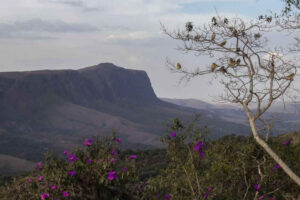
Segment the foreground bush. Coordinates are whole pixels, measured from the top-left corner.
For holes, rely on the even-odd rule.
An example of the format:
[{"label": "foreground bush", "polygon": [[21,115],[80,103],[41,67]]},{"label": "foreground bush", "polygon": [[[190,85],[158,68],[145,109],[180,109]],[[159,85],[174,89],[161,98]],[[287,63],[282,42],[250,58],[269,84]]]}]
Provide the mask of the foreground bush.
[{"label": "foreground bush", "polygon": [[132,155],[127,158],[125,162],[120,163],[118,157],[119,151],[116,146],[121,142],[119,138],[112,138],[94,142],[93,139],[87,139],[84,143],[86,150],[78,149],[73,152],[63,151],[64,156],[63,158],[48,154],[43,162],[39,162],[35,172],[25,177],[14,180],[12,184],[6,187],[6,199],[22,199],[27,200],[42,199],[130,199],[129,200],[133,198],[132,186],[136,178],[134,173],[135,169],[135,161],[136,156]]},{"label": "foreground bush", "polygon": [[[299,188],[282,171],[280,166],[276,163],[254,142],[252,138],[239,136],[227,136],[215,141],[208,141],[208,129],[196,127],[194,122],[185,126],[176,118],[170,126],[168,133],[161,139],[167,148],[162,150],[130,151],[121,152],[118,148],[121,139],[116,137],[100,140],[86,139],[83,143],[86,148],[68,152],[62,152],[62,156],[57,157],[51,154],[46,155],[44,161],[38,163],[35,171],[28,175],[16,178],[0,192],[0,199],[53,200],[67,199],[122,200],[150,200],[154,199],[167,200],[197,200],[201,199],[232,200],[249,199],[253,200],[300,199]],[[294,171],[300,171],[300,142],[296,143],[287,138],[271,138],[269,144],[292,166]]]},{"label": "foreground bush", "polygon": [[[239,136],[226,136],[216,141],[207,141],[207,130],[195,127],[194,122],[185,128],[178,119],[174,121],[169,132],[162,140],[167,146],[167,155],[170,161],[167,168],[161,170],[161,173],[157,176],[149,179],[144,194],[144,199],[156,199],[165,199],[196,200],[201,199],[230,200],[234,199],[238,200],[245,199],[269,200],[284,199],[300,199],[300,191],[298,186],[282,171],[280,166],[271,159],[252,138]],[[300,143],[291,144],[290,140],[281,140],[277,138],[272,138],[269,143],[293,168],[295,171],[300,172]]]}]

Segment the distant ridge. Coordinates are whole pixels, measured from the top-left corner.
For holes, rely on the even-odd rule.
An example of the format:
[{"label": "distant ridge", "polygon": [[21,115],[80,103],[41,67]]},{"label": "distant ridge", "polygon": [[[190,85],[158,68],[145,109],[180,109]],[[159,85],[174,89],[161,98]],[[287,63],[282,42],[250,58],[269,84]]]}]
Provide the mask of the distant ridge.
[{"label": "distant ridge", "polygon": [[180,106],[163,101],[157,97],[151,85],[150,79],[145,71],[126,69],[110,63],[104,63],[76,70],[46,70],[22,72],[0,72],[0,79],[0,154],[8,155],[30,161],[38,161],[48,149],[60,154],[65,149],[70,149],[80,144],[87,137],[104,137],[115,131],[123,140],[123,148],[148,148],[160,146],[159,137],[166,133],[166,124],[176,117],[184,121],[191,121],[196,113],[201,113],[200,125],[206,125],[210,128],[212,138],[220,137],[225,134],[248,134],[248,127],[243,125],[226,121],[209,110],[196,109]]}]

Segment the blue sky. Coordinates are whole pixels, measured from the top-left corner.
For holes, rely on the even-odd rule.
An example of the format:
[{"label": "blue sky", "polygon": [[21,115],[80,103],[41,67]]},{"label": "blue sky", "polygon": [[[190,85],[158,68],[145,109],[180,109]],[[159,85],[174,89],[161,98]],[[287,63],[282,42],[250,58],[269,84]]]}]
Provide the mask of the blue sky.
[{"label": "blue sky", "polygon": [[193,80],[187,84],[179,84],[180,75],[172,74],[166,67],[166,57],[175,62],[180,62],[189,67],[207,64],[207,58],[184,54],[176,50],[177,43],[162,33],[160,23],[167,25],[170,30],[183,27],[186,21],[191,21],[199,25],[209,22],[212,16],[216,14],[215,7],[220,14],[244,17],[248,19],[255,18],[260,14],[266,13],[270,10],[277,11],[282,8],[282,2],[278,0],[163,0],[38,0],[1,0],[0,15],[0,71],[19,71],[49,69],[76,69],[93,65],[103,62],[111,62],[123,67],[133,69],[145,70],[150,78],[154,90],[158,96],[174,98],[196,98],[211,101],[212,97],[220,93],[223,89],[216,84],[211,85],[212,76]]}]

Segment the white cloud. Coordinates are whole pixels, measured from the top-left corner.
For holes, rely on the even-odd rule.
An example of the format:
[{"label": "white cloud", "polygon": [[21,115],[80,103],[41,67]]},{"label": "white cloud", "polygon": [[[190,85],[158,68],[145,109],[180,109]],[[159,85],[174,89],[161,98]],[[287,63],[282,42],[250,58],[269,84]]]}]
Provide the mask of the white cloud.
[{"label": "white cloud", "polygon": [[154,37],[155,37],[155,35],[145,31],[134,31],[136,32],[131,32],[119,34],[112,34],[110,35],[105,39],[110,40],[143,40],[148,39]]}]

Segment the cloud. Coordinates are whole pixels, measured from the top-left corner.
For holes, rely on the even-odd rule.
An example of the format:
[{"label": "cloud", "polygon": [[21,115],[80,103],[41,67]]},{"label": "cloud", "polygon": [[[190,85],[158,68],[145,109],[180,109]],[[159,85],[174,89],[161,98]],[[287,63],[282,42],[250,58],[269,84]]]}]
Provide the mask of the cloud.
[{"label": "cloud", "polygon": [[40,19],[32,19],[28,20],[22,21],[17,21],[13,23],[0,23],[0,38],[11,38],[34,39],[55,39],[55,37],[44,35],[50,33],[73,33],[92,32],[100,31],[97,27],[86,24],[72,23],[68,23],[60,20],[48,21]]},{"label": "cloud", "polygon": [[105,39],[110,40],[118,40],[116,41],[125,40],[143,40],[148,39],[156,36],[154,36],[154,35],[148,32],[144,31],[134,31],[136,32],[131,32],[120,34],[112,34],[110,35]]},{"label": "cloud", "polygon": [[101,10],[98,4],[92,3],[92,4],[87,3],[87,1],[75,0],[39,0],[39,2],[44,3],[53,3],[65,5],[72,7],[80,8],[84,10],[85,11],[99,11]]}]

